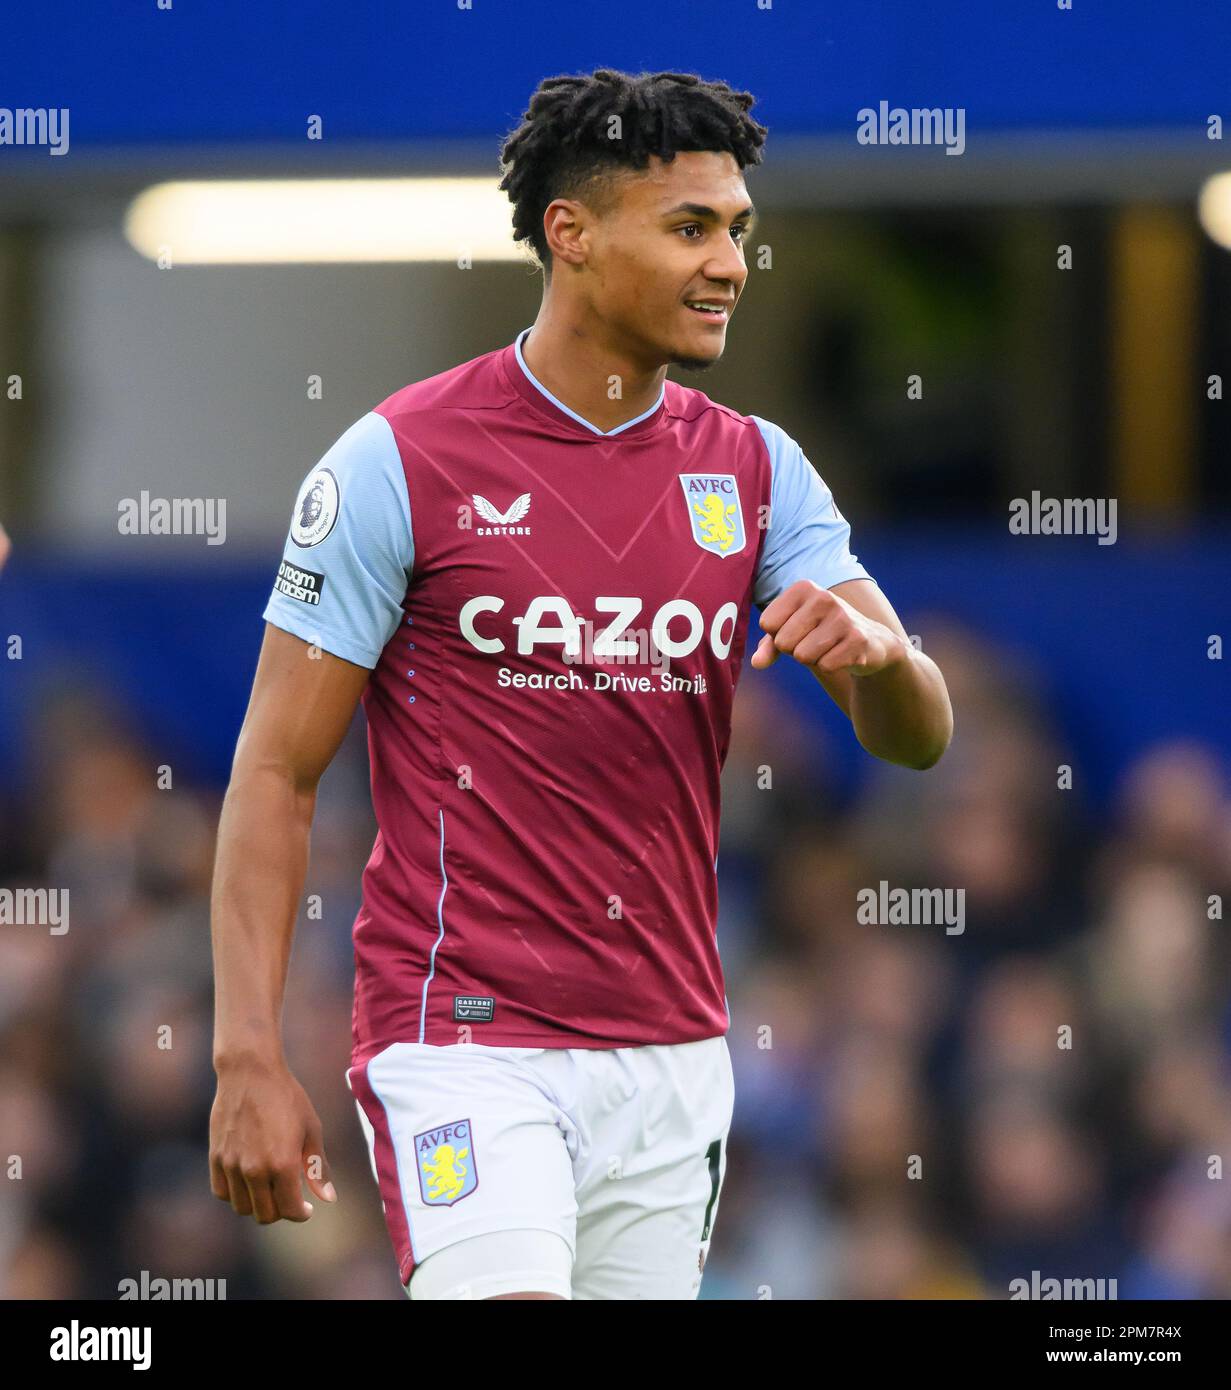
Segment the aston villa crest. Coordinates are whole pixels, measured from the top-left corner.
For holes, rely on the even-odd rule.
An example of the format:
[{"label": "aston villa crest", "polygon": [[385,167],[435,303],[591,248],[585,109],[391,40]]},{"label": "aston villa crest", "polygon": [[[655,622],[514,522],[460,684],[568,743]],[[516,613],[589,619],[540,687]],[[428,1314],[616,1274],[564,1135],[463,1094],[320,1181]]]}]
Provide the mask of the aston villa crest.
[{"label": "aston villa crest", "polygon": [[414,1139],[416,1162],[421,1195],[426,1205],[451,1206],[477,1189],[478,1179],[470,1122],[467,1118],[416,1135]]},{"label": "aston villa crest", "polygon": [[679,475],[687,507],[693,538],[702,549],[723,558],[740,553],[744,549],[746,538],[737,482],[735,475],[705,474]]}]

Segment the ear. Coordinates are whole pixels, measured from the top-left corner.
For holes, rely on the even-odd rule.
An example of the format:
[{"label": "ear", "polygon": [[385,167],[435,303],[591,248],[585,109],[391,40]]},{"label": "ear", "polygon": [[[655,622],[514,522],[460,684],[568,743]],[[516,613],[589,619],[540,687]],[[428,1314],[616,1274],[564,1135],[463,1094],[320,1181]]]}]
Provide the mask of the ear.
[{"label": "ear", "polygon": [[586,234],[587,230],[588,210],[578,200],[564,199],[554,199],[544,211],[544,235],[553,261],[560,261],[572,265],[584,264],[588,250]]}]

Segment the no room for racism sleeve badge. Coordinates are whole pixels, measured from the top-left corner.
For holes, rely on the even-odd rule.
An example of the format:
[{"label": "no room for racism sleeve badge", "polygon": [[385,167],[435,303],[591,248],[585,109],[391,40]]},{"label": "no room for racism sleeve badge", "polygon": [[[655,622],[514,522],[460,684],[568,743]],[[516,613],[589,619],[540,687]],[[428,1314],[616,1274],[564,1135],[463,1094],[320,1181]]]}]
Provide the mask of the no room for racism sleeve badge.
[{"label": "no room for racism sleeve badge", "polygon": [[414,1140],[421,1197],[426,1205],[452,1206],[478,1188],[478,1178],[470,1123],[468,1119],[417,1134]]},{"label": "no room for racism sleeve badge", "polygon": [[744,549],[746,537],[736,478],[732,475],[708,475],[690,474],[679,476],[687,505],[693,538],[702,549],[724,558],[739,553]]}]

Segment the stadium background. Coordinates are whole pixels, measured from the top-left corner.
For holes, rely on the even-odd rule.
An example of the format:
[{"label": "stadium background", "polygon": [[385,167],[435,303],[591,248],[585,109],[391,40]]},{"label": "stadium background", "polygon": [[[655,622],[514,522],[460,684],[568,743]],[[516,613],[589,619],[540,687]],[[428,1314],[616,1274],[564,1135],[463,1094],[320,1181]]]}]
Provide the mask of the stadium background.
[{"label": "stadium background", "polygon": [[[298,925],[284,1024],[290,1063],[319,1110],[341,1202],[304,1224],[257,1229],[210,1196],[205,1155],[212,1082],[208,892],[214,828],[292,498],[303,473],[349,423],[397,387],[509,342],[536,315],[540,281],[520,262],[156,267],[125,240],[124,212],[140,190],[168,178],[495,173],[496,147],[543,76],[602,67],[693,70],[753,92],[769,132],[765,165],[746,174],[773,268],[754,264],[722,364],[705,376],[671,375],[740,410],[773,418],[801,441],[853,525],[853,547],[946,675],[957,717],[953,747],[926,775],[875,764],[803,671],[745,672],[724,784],[720,940],[728,975],[737,1097],[728,1173],[703,1298],[1005,1297],[1014,1276],[1117,1278],[1120,1298],[1231,1296],[1231,1198],[1210,1157],[1231,1155],[1231,1010],[1226,923],[1208,905],[1231,888],[1227,669],[1208,641],[1228,634],[1228,402],[1210,398],[1208,378],[1231,372],[1231,272],[1196,213],[1203,182],[1230,164],[1209,117],[1231,118],[1225,67],[1231,20],[1197,3],[842,5],[627,3],[617,14],[557,3],[243,7],[43,3],[3,17],[0,105],[70,108],[70,152],[0,146],[0,386],[20,375],[21,399],[0,391],[0,519],[14,543],[0,590],[0,885],[69,888],[71,930],[0,925],[0,1295],[111,1298],[125,1276],[226,1278],[228,1297],[402,1297],[349,1092],[350,928],[372,832],[361,721],[322,784],[307,886],[324,908]],[[118,533],[116,504],[140,493],[227,499],[227,543]],[[855,112],[879,103],[965,109],[966,151],[858,145]],[[858,925],[856,891],[879,884],[966,888],[966,928]],[[1119,539],[1009,535],[1009,502],[1041,495],[1118,499]]]}]

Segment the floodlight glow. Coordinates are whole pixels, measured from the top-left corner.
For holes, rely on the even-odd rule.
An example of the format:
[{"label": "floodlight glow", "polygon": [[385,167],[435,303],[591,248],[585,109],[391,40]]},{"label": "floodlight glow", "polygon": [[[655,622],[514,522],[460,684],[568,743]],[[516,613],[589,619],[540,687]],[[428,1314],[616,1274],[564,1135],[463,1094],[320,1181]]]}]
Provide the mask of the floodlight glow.
[{"label": "floodlight glow", "polygon": [[187,181],[158,184],[136,196],[125,217],[124,234],[141,255],[175,265],[348,262],[406,262],[513,261],[525,258],[512,239],[510,203],[489,178],[443,178]]},{"label": "floodlight glow", "polygon": [[1231,173],[1222,173],[1210,177],[1202,187],[1198,200],[1198,218],[1205,232],[1214,242],[1225,248],[1231,249]]}]

